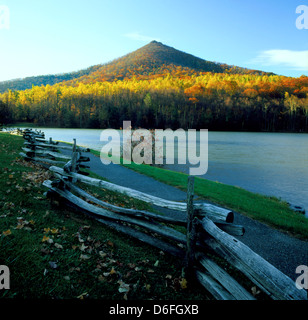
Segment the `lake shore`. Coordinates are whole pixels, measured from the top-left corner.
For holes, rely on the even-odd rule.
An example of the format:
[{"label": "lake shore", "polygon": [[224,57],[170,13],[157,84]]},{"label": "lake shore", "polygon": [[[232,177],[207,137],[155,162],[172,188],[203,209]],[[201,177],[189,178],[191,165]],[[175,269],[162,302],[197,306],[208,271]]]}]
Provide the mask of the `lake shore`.
[{"label": "lake shore", "polygon": [[[52,226],[54,230],[61,230],[59,240],[63,246],[66,245],[66,251],[60,250],[57,251],[57,258],[60,253],[64,255],[70,255],[69,259],[76,258],[76,264],[78,258],[67,242],[71,239],[70,235],[74,233],[73,230],[77,230],[88,224],[91,224],[91,230],[95,230],[95,224],[89,221],[84,221],[79,219],[71,221],[72,214],[55,208],[51,209],[50,205],[46,205],[46,199],[34,199],[31,197],[24,198],[24,192],[20,189],[20,199],[24,204],[27,202],[29,206],[23,208],[23,213],[20,208],[11,207],[9,216],[10,222],[3,221],[7,236],[0,238],[4,244],[7,238],[13,246],[7,246],[11,252],[12,255],[19,247],[22,252],[25,247],[26,241],[31,242],[30,249],[34,245],[38,247],[35,251],[31,251],[17,253],[30,260],[33,254],[38,255],[39,246],[44,246],[41,240],[43,235],[42,228],[48,226]],[[238,239],[245,243],[292,279],[297,278],[294,267],[305,263],[307,249],[307,241],[303,241],[272,229],[260,223],[235,212],[235,222],[244,225],[246,229],[246,234]],[[185,201],[186,197],[186,192],[159,182],[142,174],[137,173],[122,166],[116,165],[106,166],[101,163],[100,158],[93,154],[89,154],[90,158],[91,170],[103,177],[112,177],[112,179],[122,179],[122,184],[151,193],[155,192],[157,196],[172,198],[179,201]],[[7,178],[6,182],[10,183],[19,176],[19,170],[25,170],[15,165],[15,167],[11,167],[10,172],[4,167],[9,167],[9,163],[5,163],[7,156],[12,157],[16,161],[16,147],[10,144],[13,154],[2,154],[3,160],[1,165],[5,168],[2,176]],[[21,213],[24,217],[27,214],[33,223],[32,232],[20,231],[11,227],[12,236],[9,234],[7,229],[16,222],[16,215],[20,217]],[[113,242],[117,242],[120,249],[120,240],[116,240],[118,236],[108,231],[107,238],[103,231],[99,228],[96,235],[90,237],[103,237],[103,239],[114,239]],[[29,269],[25,269],[27,276],[22,277],[21,283],[31,280],[34,276]],[[7,201],[19,203],[15,195],[11,193],[6,193]],[[63,280],[63,276],[59,278],[59,288],[64,289],[68,282]],[[46,264],[45,257],[45,250],[42,255],[42,268]],[[15,241],[22,241],[22,245],[14,245]],[[31,285],[22,286],[24,288],[32,288],[33,284],[31,281]],[[127,247],[125,251],[127,257],[128,250],[132,249]],[[53,273],[49,272],[46,278],[50,277]],[[60,294],[64,294],[60,290],[54,290]],[[83,288],[78,294],[85,292]],[[46,256],[49,260],[55,258]],[[19,181],[20,188],[24,188]],[[151,192],[149,191],[149,187],[153,188]],[[67,259],[61,257],[60,261]],[[16,262],[21,263],[21,258]],[[11,137],[15,139],[20,137]],[[133,257],[136,254],[134,250]],[[1,146],[5,146],[4,142]]]},{"label": "lake shore", "polygon": [[[308,242],[308,232],[298,233],[287,232],[277,225],[274,228],[262,222],[251,216],[248,216],[233,210],[235,216],[234,221],[235,224],[243,225],[245,229],[245,234],[237,238],[244,243],[261,256],[291,278],[295,280],[298,276],[295,272],[297,265],[305,265],[308,258],[307,254]],[[98,152],[91,150],[89,166],[91,171],[105,178],[110,182],[144,192],[162,198],[175,201],[186,201],[186,175],[172,172],[172,177],[179,177],[171,182],[168,170],[142,165],[133,165],[133,171],[131,165],[122,166],[117,164],[103,165],[98,156]],[[259,200],[265,201],[259,206],[264,206],[264,204],[271,205],[273,210],[274,206],[283,207],[287,212],[289,207],[275,199],[257,195],[245,191],[243,192],[250,195],[250,201]],[[198,196],[200,188],[198,185],[199,179],[195,179],[195,187],[196,201],[207,202],[203,197]],[[295,214],[305,222],[308,230],[308,220],[299,214]],[[228,186],[235,192],[242,191],[238,188]],[[223,188],[223,184],[216,184],[218,189]],[[180,185],[179,175],[184,184]],[[176,214],[170,210],[167,214]]]},{"label": "lake shore", "polygon": [[[306,165],[306,160],[308,157],[308,150],[306,147],[308,143],[308,134],[280,133],[248,132],[215,132],[209,131],[208,164],[208,172],[202,178],[213,181],[217,181],[227,185],[236,186],[252,192],[275,197],[295,205],[303,207],[306,211],[306,216],[308,216],[308,202],[305,190],[308,190],[308,169]],[[104,143],[100,141],[100,136],[103,130],[97,129],[76,129],[48,128],[36,127],[44,132],[47,138],[51,137],[55,140],[60,140],[68,142],[72,142],[75,137],[79,145],[98,151],[102,149]],[[178,165],[175,160],[175,164],[165,166],[173,171],[187,172],[189,165]]]}]

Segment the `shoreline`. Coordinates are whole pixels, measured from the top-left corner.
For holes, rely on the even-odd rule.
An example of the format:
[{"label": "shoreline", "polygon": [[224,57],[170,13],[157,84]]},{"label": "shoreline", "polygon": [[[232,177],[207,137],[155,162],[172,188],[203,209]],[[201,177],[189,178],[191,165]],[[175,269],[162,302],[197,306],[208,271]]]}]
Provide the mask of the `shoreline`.
[{"label": "shoreline", "polygon": [[[308,240],[308,219],[302,214],[297,212],[290,208],[287,202],[275,197],[252,192],[242,188],[218,182],[196,177],[196,181],[201,182],[201,186],[195,189],[195,194],[210,203],[223,207],[239,213],[268,226],[302,240]],[[157,181],[186,192],[187,174],[144,164],[138,165],[133,163],[129,165],[118,164],[117,165],[156,180]],[[264,211],[268,206],[270,213],[276,212],[276,217],[281,221],[275,221],[275,218],[265,213],[260,215],[260,211]],[[91,154],[98,158],[101,165],[100,156],[100,152],[94,149],[90,149]],[[223,198],[222,192],[226,193],[233,192],[226,203]],[[251,207],[246,202],[252,202],[253,200],[260,203],[257,208]],[[244,205],[239,207],[236,201],[241,202],[241,195],[245,198]],[[296,222],[294,226],[292,222],[289,227],[287,219],[300,220]],[[301,224],[305,224],[304,231],[297,231],[297,223],[301,229]],[[217,189],[212,194],[207,194],[207,190],[212,189]],[[60,143],[73,144],[68,142],[60,141]],[[234,195],[236,199],[231,199]],[[103,171],[108,173],[108,170]],[[205,188],[206,191],[201,190]],[[110,165],[115,166],[115,164]]]},{"label": "shoreline", "polygon": [[[236,237],[292,279],[294,280],[299,276],[294,272],[298,265],[306,264],[307,256],[308,238],[302,239],[287,231],[279,229],[239,212],[232,210],[234,214],[234,224],[244,225],[245,231],[243,236]],[[116,164],[104,165],[100,162],[100,158],[91,150],[91,159],[89,163],[90,167],[90,171],[103,177],[111,182],[122,186],[127,187],[169,200],[181,201],[185,201],[186,197],[186,191],[181,188],[175,187],[159,181],[152,177],[130,169],[125,166]],[[212,202],[198,198],[198,201]],[[196,191],[194,195],[198,196]]]},{"label": "shoreline", "polygon": [[[240,162],[233,163],[233,157],[237,157],[237,151],[230,150],[231,154],[226,157],[221,152],[216,155],[223,156],[225,160],[216,160],[215,155],[213,160],[209,161],[209,168],[206,174],[200,178],[215,182],[218,181],[223,184],[236,187],[238,186],[243,189],[251,192],[255,194],[260,194],[267,197],[274,197],[282,201],[289,202],[293,207],[299,206],[305,209],[306,213],[304,216],[308,218],[308,204],[304,191],[307,185],[305,177],[307,177],[307,171],[303,166],[303,152],[299,160],[297,169],[296,161],[292,162],[293,169],[286,166],[286,164],[275,166],[273,157],[264,157],[264,164],[260,165],[253,159],[255,158],[247,153],[247,159]],[[67,140],[71,140],[76,136],[78,144],[92,148],[99,152],[101,144],[99,141],[100,130],[94,129],[83,131],[67,129],[59,129],[60,134],[57,134],[57,128],[50,130],[46,128],[46,134],[57,140],[63,140],[63,136],[66,136],[66,131],[68,136]],[[175,163],[170,170],[177,172],[187,172],[185,167]],[[288,135],[286,139],[291,141],[299,141],[299,148],[306,140],[306,136],[303,138],[288,138]],[[269,136],[269,141],[278,142],[277,148],[279,152],[281,140],[274,136]],[[258,143],[256,144],[259,149],[263,147],[262,136],[256,136]],[[217,139],[219,145],[221,141],[221,134],[215,134],[211,139]],[[227,133],[227,141],[233,139],[233,135],[229,136]],[[246,134],[244,140],[251,139]],[[226,146],[226,153],[231,148]],[[291,148],[292,154],[297,149]],[[252,150],[254,155],[259,153]],[[234,146],[239,150],[242,149],[237,146]],[[219,146],[215,146],[215,152]],[[260,156],[261,162],[264,156]],[[285,162],[291,159],[285,158]],[[226,137],[223,132],[222,137]],[[89,132],[89,138],[86,137]],[[253,149],[255,144],[252,143]]]},{"label": "shoreline", "polygon": [[[221,181],[219,181],[215,178],[209,178],[204,175],[199,178],[202,179],[208,180],[213,182],[217,182],[223,184],[243,189],[247,191],[255,194],[259,194],[262,196],[270,198],[272,197],[277,199],[288,204],[291,210],[297,212],[303,216],[308,219],[308,207],[304,206],[303,205],[291,200],[292,199],[286,199],[284,195],[283,197],[278,195],[260,192],[259,191],[247,188],[247,186],[240,186],[236,184],[229,183]],[[177,164],[172,164],[174,165],[165,165],[161,166],[162,169],[180,173],[187,174],[188,173],[182,170],[181,169],[181,165]]]}]

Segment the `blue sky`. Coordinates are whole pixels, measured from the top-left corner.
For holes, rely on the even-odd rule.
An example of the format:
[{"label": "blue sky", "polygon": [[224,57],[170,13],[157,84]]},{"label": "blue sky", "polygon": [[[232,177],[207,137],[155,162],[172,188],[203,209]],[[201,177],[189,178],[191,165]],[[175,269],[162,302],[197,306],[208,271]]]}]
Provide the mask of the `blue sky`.
[{"label": "blue sky", "polygon": [[[296,77],[303,74],[308,75],[308,29],[298,29],[295,21],[302,15],[295,12],[298,5],[308,5],[308,0],[189,0],[157,0],[153,1],[145,0],[60,0],[0,0],[0,81],[36,75],[52,74],[76,71],[96,64],[105,63],[140,48],[152,40],[157,40],[165,44],[207,60],[272,72],[279,74]],[[3,8],[9,8],[9,20],[5,14]],[[302,23],[308,23],[306,18]]]}]

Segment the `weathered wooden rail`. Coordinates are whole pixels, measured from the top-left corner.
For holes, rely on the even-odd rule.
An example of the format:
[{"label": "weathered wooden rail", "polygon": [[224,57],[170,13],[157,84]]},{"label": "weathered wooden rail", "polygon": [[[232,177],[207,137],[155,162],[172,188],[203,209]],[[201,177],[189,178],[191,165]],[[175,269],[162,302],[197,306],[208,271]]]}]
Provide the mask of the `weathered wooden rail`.
[{"label": "weathered wooden rail", "polygon": [[[47,180],[42,184],[48,188],[47,197],[55,197],[67,205],[94,218],[99,222],[107,226],[155,247],[183,260],[183,273],[188,280],[197,279],[206,290],[212,294],[215,299],[222,300],[252,300],[256,299],[249,290],[241,285],[214,261],[217,256],[223,259],[238,270],[267,295],[272,299],[285,300],[307,300],[306,291],[298,289],[292,280],[233,236],[242,236],[245,231],[243,226],[233,225],[233,213],[229,210],[210,204],[194,202],[194,177],[188,177],[187,203],[171,201],[118,185],[99,179],[92,178],[79,171],[82,161],[88,160],[80,154],[87,149],[77,147],[74,140],[71,157],[59,154],[55,150],[49,151],[56,146],[50,142],[39,142],[31,136],[26,143],[27,149],[22,154],[34,161],[38,161],[38,155],[49,156],[43,159],[50,165],[49,169],[53,174],[55,180]],[[178,217],[170,217],[146,211],[120,207],[100,200],[76,185],[84,184],[116,192],[145,202],[158,207],[165,208],[182,212]],[[60,158],[67,161],[62,168],[54,165],[50,157]],[[186,226],[186,234],[174,229],[172,225]]]},{"label": "weathered wooden rail", "polygon": [[[53,141],[52,138],[45,140],[45,135],[40,131],[35,131],[30,129],[26,129],[18,133],[21,133],[26,141],[22,149],[24,152],[19,153],[25,160],[29,161],[33,161],[39,163],[48,168],[52,165],[64,165],[64,170],[68,166],[73,166],[68,171],[77,172],[81,172],[79,168],[87,168],[89,167],[81,163],[86,162],[90,160],[89,158],[81,155],[82,152],[89,152],[89,149],[80,147],[76,145],[76,140],[74,140],[74,144],[71,146],[59,146],[57,141]],[[68,155],[62,154],[59,150],[67,150],[72,151],[73,157]],[[83,174],[87,174],[84,171]]]}]

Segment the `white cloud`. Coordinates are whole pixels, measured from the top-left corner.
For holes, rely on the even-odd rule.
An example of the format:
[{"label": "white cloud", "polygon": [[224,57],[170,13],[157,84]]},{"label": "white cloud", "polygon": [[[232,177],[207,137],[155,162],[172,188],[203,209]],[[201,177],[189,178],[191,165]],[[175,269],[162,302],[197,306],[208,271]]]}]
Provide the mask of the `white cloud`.
[{"label": "white cloud", "polygon": [[269,50],[263,51],[251,62],[256,63],[262,66],[277,66],[286,67],[297,70],[308,71],[308,50],[304,51],[300,51],[284,50],[275,49],[273,50]]},{"label": "white cloud", "polygon": [[161,40],[155,37],[153,37],[142,35],[138,32],[132,32],[134,33],[130,33],[124,34],[125,37],[138,41],[149,42],[154,40],[159,41]]}]

